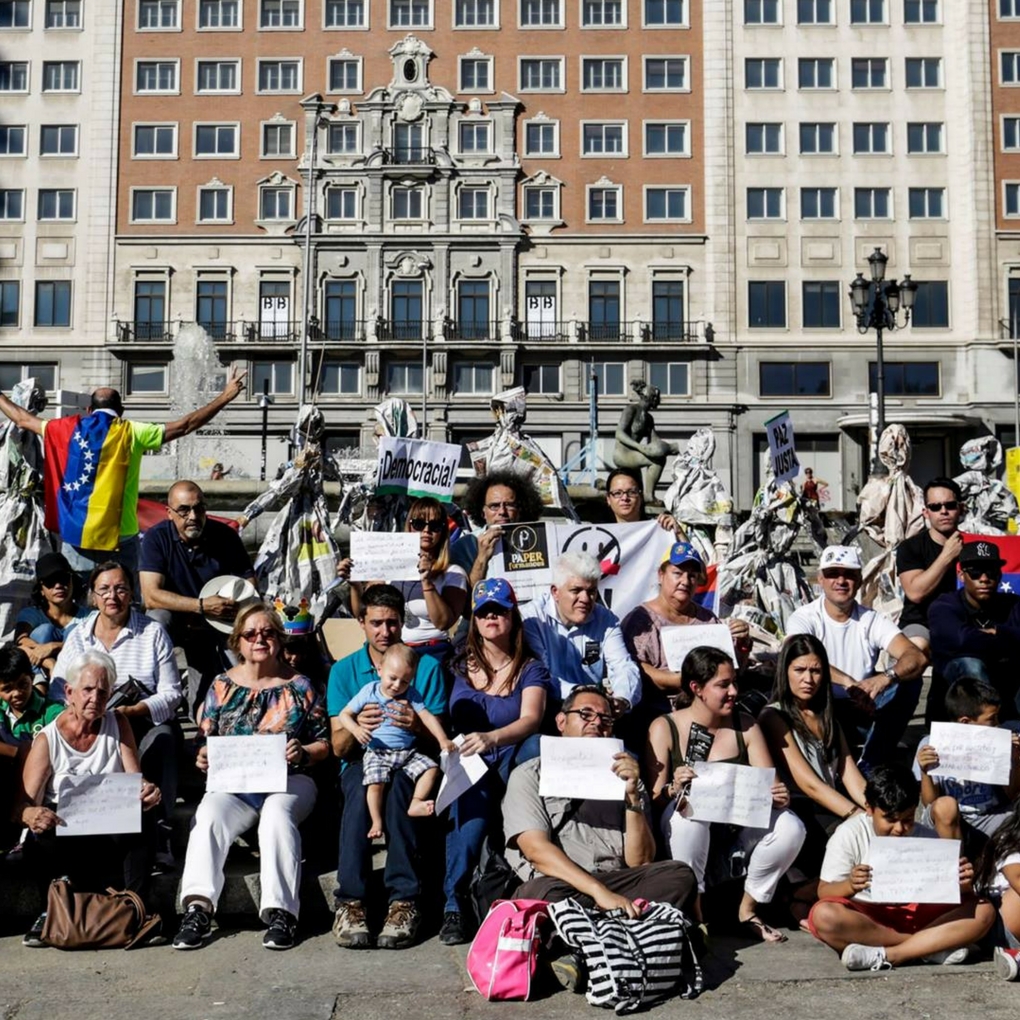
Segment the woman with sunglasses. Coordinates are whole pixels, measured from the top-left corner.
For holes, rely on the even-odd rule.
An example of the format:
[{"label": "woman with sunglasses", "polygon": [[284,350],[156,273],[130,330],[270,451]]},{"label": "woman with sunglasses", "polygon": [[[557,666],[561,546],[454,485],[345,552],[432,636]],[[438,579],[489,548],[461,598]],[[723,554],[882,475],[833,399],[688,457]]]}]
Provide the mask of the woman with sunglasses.
[{"label": "woman with sunglasses", "polygon": [[453,732],[465,735],[459,749],[464,756],[480,755],[490,767],[485,776],[452,804],[446,845],[445,904],[440,940],[445,945],[468,943],[472,934],[467,919],[469,883],[490,827],[498,831],[499,808],[511,770],[517,765],[539,755],[539,731],[544,718],[551,682],[547,668],[535,658],[525,640],[523,624],[513,589],[504,578],[478,581],[472,592],[472,615],[467,640],[449,666],[454,678],[448,706]]},{"label": "woman with sunglasses", "polygon": [[[606,486],[606,501],[616,524],[631,523],[641,523],[646,519],[644,497],[640,475],[636,470],[624,468],[615,468],[608,475]],[[670,531],[678,538],[682,538],[682,529],[673,516],[667,513],[657,515],[656,521],[663,530]]]},{"label": "woman with sunglasses", "polygon": [[[260,918],[268,927],[262,942],[266,949],[285,950],[294,946],[298,915],[302,849],[298,826],[313,811],[317,786],[307,770],[328,757],[327,718],[323,704],[310,680],[289,668],[282,656],[284,628],[279,616],[265,604],[253,602],[239,610],[227,645],[238,657],[240,663],[214,679],[199,713],[199,738],[286,733],[287,792],[239,794],[207,792],[199,805],[188,843],[180,894],[184,915],[172,947],[183,950],[199,949],[210,935],[212,921],[224,883],[224,868],[230,847],[236,837],[258,825],[261,891]],[[208,771],[208,751],[203,742],[195,764],[202,771]]]}]

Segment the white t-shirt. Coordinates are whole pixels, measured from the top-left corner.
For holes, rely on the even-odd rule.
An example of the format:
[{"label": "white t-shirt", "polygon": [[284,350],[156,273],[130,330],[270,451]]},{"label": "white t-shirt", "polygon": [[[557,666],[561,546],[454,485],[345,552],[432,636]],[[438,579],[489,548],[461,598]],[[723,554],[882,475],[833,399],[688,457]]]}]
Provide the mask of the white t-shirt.
[{"label": "white t-shirt", "polygon": [[[870,814],[856,814],[838,826],[828,841],[820,873],[820,881],[832,883],[848,879],[854,866],[869,863],[871,839],[875,836]],[[916,823],[909,838],[938,838],[937,832],[925,826]],[[854,898],[861,901],[870,901],[870,890],[866,889],[855,894]]]},{"label": "white t-shirt", "polygon": [[[402,640],[407,644],[438,640],[449,638],[449,633],[434,626],[428,616],[428,610],[420,581],[392,581],[405,597],[405,619],[402,631]],[[440,595],[445,588],[468,590],[468,577],[460,566],[450,565],[446,571],[433,579],[433,583]]]},{"label": "white t-shirt", "polygon": [[996,863],[997,870],[989,891],[1001,893],[1010,888],[1010,884],[1003,874],[1003,869],[1008,866],[1015,865],[1020,865],[1020,853],[1012,853]]},{"label": "white t-shirt", "polygon": [[787,636],[795,634],[810,634],[818,638],[826,649],[830,664],[858,682],[875,674],[878,657],[901,632],[895,623],[886,616],[857,604],[848,620],[842,623],[833,619],[824,609],[824,594],[814,601],[797,609],[790,617],[786,629]]}]

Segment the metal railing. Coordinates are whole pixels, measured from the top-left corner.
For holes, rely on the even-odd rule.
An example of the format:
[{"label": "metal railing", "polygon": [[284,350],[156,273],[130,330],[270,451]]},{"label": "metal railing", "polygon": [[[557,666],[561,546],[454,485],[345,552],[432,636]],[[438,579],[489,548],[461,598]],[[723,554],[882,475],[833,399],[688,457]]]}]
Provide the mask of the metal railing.
[{"label": "metal railing", "polygon": [[537,323],[511,322],[511,338],[520,342],[554,342],[570,340],[573,336],[575,331],[575,323],[568,321],[560,322],[545,322]]},{"label": "metal railing", "polygon": [[203,328],[214,341],[225,342],[232,342],[236,340],[238,332],[244,324],[240,322],[215,320],[209,321],[198,320],[197,324]]},{"label": "metal railing", "polygon": [[999,320],[1000,334],[1000,339],[1015,339],[1020,337],[1020,320],[1003,318]]},{"label": "metal railing", "polygon": [[499,340],[501,336],[501,323],[497,321],[474,320],[470,319],[450,322],[443,325],[443,336],[445,340],[458,341],[470,340],[475,341],[482,341]]},{"label": "metal railing", "polygon": [[578,322],[578,339],[582,342],[626,342],[633,339],[635,323],[626,321],[609,321],[605,322]]},{"label": "metal railing", "polygon": [[686,343],[703,341],[710,342],[714,339],[714,330],[711,325],[701,321],[659,320],[643,324],[641,331],[642,340],[647,342]]},{"label": "metal railing", "polygon": [[427,324],[426,320],[391,320],[379,319],[376,328],[377,335],[380,340],[415,341],[420,341],[424,334],[424,329]]},{"label": "metal railing", "polygon": [[144,320],[132,321],[123,321],[117,320],[115,324],[116,339],[120,342],[159,343],[168,343],[173,342],[176,323],[171,321],[161,322]]},{"label": "metal railing", "polygon": [[436,162],[436,151],[430,147],[412,145],[385,149],[383,151],[383,163],[389,165],[421,165],[434,166]]},{"label": "metal railing", "polygon": [[323,325],[312,331],[311,336],[313,340],[318,339],[335,342],[354,341],[365,341],[367,333],[367,322],[363,320],[331,320],[327,319]]},{"label": "metal railing", "polygon": [[244,341],[251,343],[270,342],[296,342],[303,333],[304,323],[300,321],[270,322],[263,322],[245,321],[241,333]]}]

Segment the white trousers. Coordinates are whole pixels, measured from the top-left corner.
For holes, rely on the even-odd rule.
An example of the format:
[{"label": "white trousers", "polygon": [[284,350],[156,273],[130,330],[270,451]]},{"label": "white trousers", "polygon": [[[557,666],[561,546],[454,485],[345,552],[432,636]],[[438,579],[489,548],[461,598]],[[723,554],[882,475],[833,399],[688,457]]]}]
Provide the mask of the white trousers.
[{"label": "white trousers", "polygon": [[[756,903],[769,903],[773,899],[779,881],[794,862],[806,838],[806,829],[800,818],[788,809],[777,810],[773,807],[768,828],[744,828],[736,835],[737,843],[750,853],[744,885],[745,891]],[[662,819],[663,834],[667,841],[672,859],[686,863],[691,867],[697,880],[699,892],[705,892],[705,875],[709,855],[711,823],[687,818],[668,808]]]},{"label": "white trousers", "polygon": [[229,849],[235,839],[258,823],[261,895],[260,918],[266,923],[268,910],[278,908],[298,917],[302,850],[298,826],[312,811],[316,798],[316,789],[313,779],[304,775],[290,775],[288,779],[287,792],[268,795],[260,812],[233,794],[206,792],[197,810],[194,825],[189,837],[181,885],[181,904],[184,909],[189,900],[199,897],[209,900],[215,912],[224,884],[224,867]]}]

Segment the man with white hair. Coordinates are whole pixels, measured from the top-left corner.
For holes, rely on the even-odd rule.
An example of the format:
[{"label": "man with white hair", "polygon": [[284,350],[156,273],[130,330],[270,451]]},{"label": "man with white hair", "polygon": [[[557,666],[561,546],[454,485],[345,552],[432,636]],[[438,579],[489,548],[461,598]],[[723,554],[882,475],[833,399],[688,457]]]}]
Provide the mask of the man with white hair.
[{"label": "man with white hair", "polygon": [[521,608],[526,637],[533,652],[547,667],[563,698],[577,685],[606,687],[619,714],[630,710],[640,699],[641,679],[638,667],[627,651],[618,618],[597,600],[601,569],[597,560],[589,553],[567,552],[554,563],[551,590]]}]

